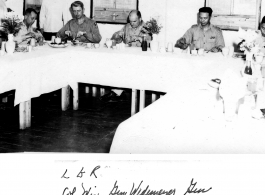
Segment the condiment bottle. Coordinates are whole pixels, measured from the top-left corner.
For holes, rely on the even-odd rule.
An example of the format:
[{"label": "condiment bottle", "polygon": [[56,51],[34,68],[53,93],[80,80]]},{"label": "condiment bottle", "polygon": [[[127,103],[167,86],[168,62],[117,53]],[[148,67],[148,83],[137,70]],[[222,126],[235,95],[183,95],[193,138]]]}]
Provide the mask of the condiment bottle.
[{"label": "condiment bottle", "polygon": [[142,44],[142,51],[147,51],[147,42],[144,34]]},{"label": "condiment bottle", "polygon": [[245,74],[252,75],[251,61],[250,63],[250,61],[246,61],[246,66],[244,72]]}]

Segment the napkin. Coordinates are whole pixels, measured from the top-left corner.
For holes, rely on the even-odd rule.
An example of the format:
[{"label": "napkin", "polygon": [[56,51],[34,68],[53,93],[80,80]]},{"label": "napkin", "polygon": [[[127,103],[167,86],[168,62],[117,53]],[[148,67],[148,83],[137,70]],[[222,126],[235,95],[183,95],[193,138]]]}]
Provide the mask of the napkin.
[{"label": "napkin", "polygon": [[220,94],[224,100],[237,101],[243,97],[244,97],[246,93],[247,79],[246,77],[240,77],[240,75],[232,70],[230,69],[228,69],[221,78],[221,83],[219,87],[219,92]]}]

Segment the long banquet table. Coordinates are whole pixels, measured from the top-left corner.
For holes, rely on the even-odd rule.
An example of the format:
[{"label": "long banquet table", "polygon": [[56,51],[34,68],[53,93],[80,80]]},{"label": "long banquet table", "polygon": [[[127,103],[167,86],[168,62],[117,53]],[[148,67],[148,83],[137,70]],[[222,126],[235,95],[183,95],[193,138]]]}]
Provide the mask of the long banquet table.
[{"label": "long banquet table", "polygon": [[180,93],[171,93],[166,95],[160,100],[155,102],[150,106],[120,124],[117,129],[111,145],[110,153],[115,154],[265,154],[265,146],[264,142],[265,136],[265,119],[259,120],[251,118],[247,119],[238,117],[232,122],[227,122],[223,114],[220,112],[222,107],[221,102],[213,109],[214,101],[209,101],[208,92],[204,91],[191,93],[185,90],[186,94],[185,98]]},{"label": "long banquet table", "polygon": [[78,82],[108,86],[133,89],[132,98],[132,109],[135,109],[136,101],[135,103],[136,96],[135,89],[141,90],[140,106],[144,107],[144,90],[149,90],[169,93],[177,91],[184,97],[186,96],[185,91],[192,91],[200,89],[211,91],[207,83],[210,79],[220,77],[228,68],[238,73],[242,69],[243,61],[239,59],[224,58],[221,53],[213,54],[205,54],[205,56],[191,56],[184,53],[180,54],[163,53],[142,52],[140,48],[126,48],[123,50],[114,50],[105,48],[101,46],[99,49],[86,49],[80,46],[76,47],[70,46],[66,48],[51,48],[47,45],[38,48],[30,53],[17,53],[10,55],[0,56],[0,93],[15,89],[15,105],[20,104],[20,115],[27,113],[29,117],[21,119],[27,122],[26,127],[30,126],[30,103],[26,104],[24,102],[30,102],[30,99],[70,85],[74,91],[74,108],[78,110]]}]

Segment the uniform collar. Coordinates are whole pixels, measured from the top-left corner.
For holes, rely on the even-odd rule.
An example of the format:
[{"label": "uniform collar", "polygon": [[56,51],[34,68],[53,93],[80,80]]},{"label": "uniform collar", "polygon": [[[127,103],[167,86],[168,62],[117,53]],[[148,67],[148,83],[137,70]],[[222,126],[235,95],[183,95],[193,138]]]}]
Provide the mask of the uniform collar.
[{"label": "uniform collar", "polygon": [[[81,17],[84,19],[84,23],[87,19],[87,18],[85,14]],[[78,19],[74,19],[77,24],[78,22],[77,23]]]},{"label": "uniform collar", "polygon": [[142,28],[143,24],[144,26],[144,21],[141,21],[141,22],[138,27],[134,28],[131,27],[133,26],[131,26],[129,22],[128,25],[129,23],[129,27],[130,29],[135,29],[136,30],[140,28]]},{"label": "uniform collar", "polygon": [[25,29],[29,30],[32,29],[32,25],[28,27],[27,26],[23,20],[23,25],[22,25]]},{"label": "uniform collar", "polygon": [[[210,29],[211,31],[213,26],[210,22],[209,27],[208,31]],[[200,27],[201,30],[202,28],[201,24],[197,25]]]}]

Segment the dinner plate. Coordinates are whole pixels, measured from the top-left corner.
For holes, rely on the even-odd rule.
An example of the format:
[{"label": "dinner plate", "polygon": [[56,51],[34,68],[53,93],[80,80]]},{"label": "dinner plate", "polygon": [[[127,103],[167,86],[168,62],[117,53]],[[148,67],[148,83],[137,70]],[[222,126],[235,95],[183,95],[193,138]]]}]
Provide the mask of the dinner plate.
[{"label": "dinner plate", "polygon": [[64,48],[68,46],[68,44],[60,44],[62,45],[48,43],[49,46],[53,48]]}]

